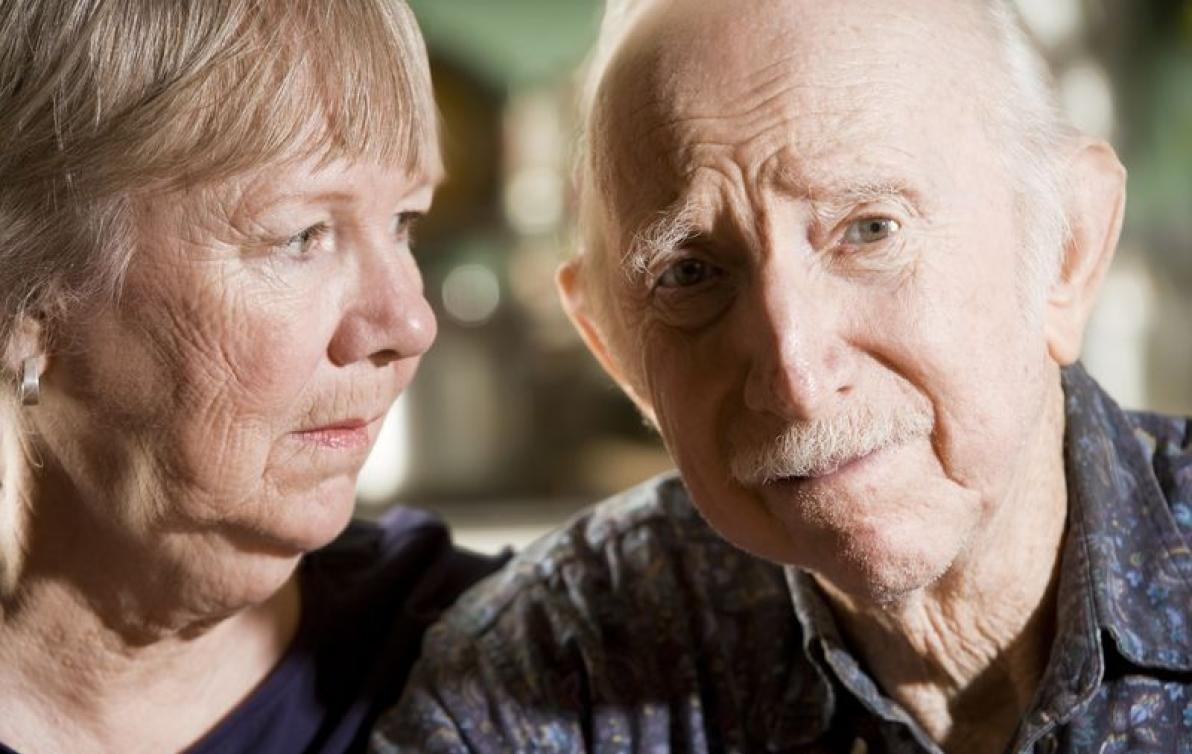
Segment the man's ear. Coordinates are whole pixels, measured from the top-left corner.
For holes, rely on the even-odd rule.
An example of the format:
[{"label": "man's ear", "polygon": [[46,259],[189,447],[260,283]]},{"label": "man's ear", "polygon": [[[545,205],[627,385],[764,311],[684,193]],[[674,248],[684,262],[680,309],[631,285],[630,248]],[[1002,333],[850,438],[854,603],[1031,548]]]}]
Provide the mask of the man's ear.
[{"label": "man's ear", "polygon": [[608,339],[593,315],[582,278],[584,271],[584,257],[580,255],[560,265],[556,275],[556,284],[563,308],[589,350],[612,380],[621,388],[650,422],[655,423],[653,408],[642,396],[636,387],[627,379],[621,366],[610,348]]},{"label": "man's ear", "polygon": [[1085,328],[1102,281],[1115,253],[1122,225],[1125,197],[1126,172],[1112,147],[1103,141],[1088,139],[1079,143],[1068,166],[1067,184],[1070,190],[1065,204],[1070,233],[1066,244],[1059,274],[1050,287],[1046,305],[1046,335],[1049,351],[1054,361],[1061,365],[1071,364],[1079,358]]}]

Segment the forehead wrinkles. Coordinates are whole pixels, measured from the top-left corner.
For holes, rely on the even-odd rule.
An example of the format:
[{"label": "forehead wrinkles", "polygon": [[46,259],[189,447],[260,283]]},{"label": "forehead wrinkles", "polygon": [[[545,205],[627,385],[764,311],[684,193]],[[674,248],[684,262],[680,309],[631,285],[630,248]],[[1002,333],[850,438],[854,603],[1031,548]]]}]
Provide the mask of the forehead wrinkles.
[{"label": "forehead wrinkles", "polygon": [[[610,156],[603,172],[602,189],[625,253],[632,252],[627,243],[664,210],[685,221],[684,228],[707,230],[715,216],[723,216],[747,236],[753,236],[753,223],[765,221],[768,191],[814,200],[817,187],[836,187],[838,175],[863,171],[879,153],[898,151],[875,146],[887,133],[862,117],[861,108],[815,101],[815,90],[790,88],[776,78],[761,83],[757,97],[773,107],[756,107],[722,115],[677,117],[663,105],[642,110],[652,116],[636,119],[638,126],[612,134]],[[817,124],[811,133],[799,128],[809,118]]]},{"label": "forehead wrinkles", "polygon": [[832,5],[785,0],[781,2],[676,2],[660,5],[638,25],[611,62],[596,100],[591,125],[593,171],[602,194],[617,199],[618,211],[640,205],[652,193],[665,195],[685,185],[695,171],[711,167],[750,181],[774,154],[782,150],[813,163],[821,152],[874,144],[897,148],[902,132],[912,132],[930,122],[973,120],[983,88],[975,74],[982,55],[971,16],[957,10],[961,4],[923,2],[901,9],[898,3],[839,2]]}]

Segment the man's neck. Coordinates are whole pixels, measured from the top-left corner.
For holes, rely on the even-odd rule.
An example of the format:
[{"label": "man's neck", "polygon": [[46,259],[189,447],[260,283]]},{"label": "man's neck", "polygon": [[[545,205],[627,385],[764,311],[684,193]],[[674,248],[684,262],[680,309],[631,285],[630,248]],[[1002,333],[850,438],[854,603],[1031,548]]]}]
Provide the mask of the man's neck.
[{"label": "man's neck", "polygon": [[948,751],[981,753],[1002,751],[1030,704],[1046,668],[1055,629],[1055,609],[1060,557],[1067,516],[1067,497],[1062,457],[1062,396],[1049,407],[1050,416],[1026,457],[1044,460],[1025,472],[1002,499],[989,506],[991,512],[962,555],[939,581],[888,604],[875,604],[845,593],[818,577],[851,648],[860,655],[884,692],[903,706],[930,736]]}]

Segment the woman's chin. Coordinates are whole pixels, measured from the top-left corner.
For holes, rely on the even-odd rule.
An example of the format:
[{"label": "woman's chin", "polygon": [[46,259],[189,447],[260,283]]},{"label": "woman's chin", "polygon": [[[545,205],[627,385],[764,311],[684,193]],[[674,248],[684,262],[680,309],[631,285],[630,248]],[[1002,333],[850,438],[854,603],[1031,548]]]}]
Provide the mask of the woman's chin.
[{"label": "woman's chin", "polygon": [[326,546],[342,533],[350,521],[355,508],[355,480],[341,477],[324,483],[307,495],[291,497],[278,502],[276,525],[271,532],[277,539],[279,545],[296,554],[303,554]]},{"label": "woman's chin", "polygon": [[338,478],[325,481],[312,489],[271,496],[244,515],[227,515],[216,525],[224,542],[229,558],[239,555],[294,559],[325,546],[344,531],[352,516],[355,506],[355,485],[352,479]]},{"label": "woman's chin", "polygon": [[189,575],[185,582],[203,602],[212,604],[213,612],[233,611],[268,600],[293,574],[302,556],[326,546],[342,533],[350,521],[354,507],[353,489],[344,493],[315,495],[279,501],[270,520],[249,525],[226,523],[215,536],[215,541],[177,543],[170,557]]}]

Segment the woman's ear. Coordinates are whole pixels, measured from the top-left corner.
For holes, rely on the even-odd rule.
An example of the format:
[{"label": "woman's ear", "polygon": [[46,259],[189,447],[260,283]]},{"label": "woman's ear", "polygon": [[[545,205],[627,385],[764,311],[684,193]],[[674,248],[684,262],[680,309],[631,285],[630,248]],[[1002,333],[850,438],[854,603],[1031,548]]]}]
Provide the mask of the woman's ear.
[{"label": "woman's ear", "polygon": [[1066,211],[1070,234],[1065,246],[1061,268],[1048,293],[1045,320],[1048,347],[1053,360],[1062,365],[1071,364],[1079,358],[1085,329],[1103,279],[1116,250],[1122,224],[1125,198],[1126,172],[1113,149],[1105,141],[1088,139],[1079,144],[1068,166]]},{"label": "woman's ear", "polygon": [[5,382],[11,384],[20,403],[27,406],[40,403],[41,381],[49,365],[46,339],[46,330],[41,320],[32,316],[23,316],[18,319],[2,355],[3,359],[2,371],[16,378]]},{"label": "woman's ear", "polygon": [[26,315],[18,318],[2,355],[4,369],[13,373],[20,374],[27,359],[36,358],[39,362],[39,375],[44,372],[47,365],[47,331],[41,320],[34,316]]},{"label": "woman's ear", "polygon": [[595,314],[588,297],[583,276],[591,271],[584,266],[585,257],[580,255],[562,264],[556,273],[556,284],[563,308],[589,350],[612,380],[628,395],[648,421],[655,423],[653,408],[642,396],[640,392],[627,377],[619,361],[610,346],[610,341]]}]

